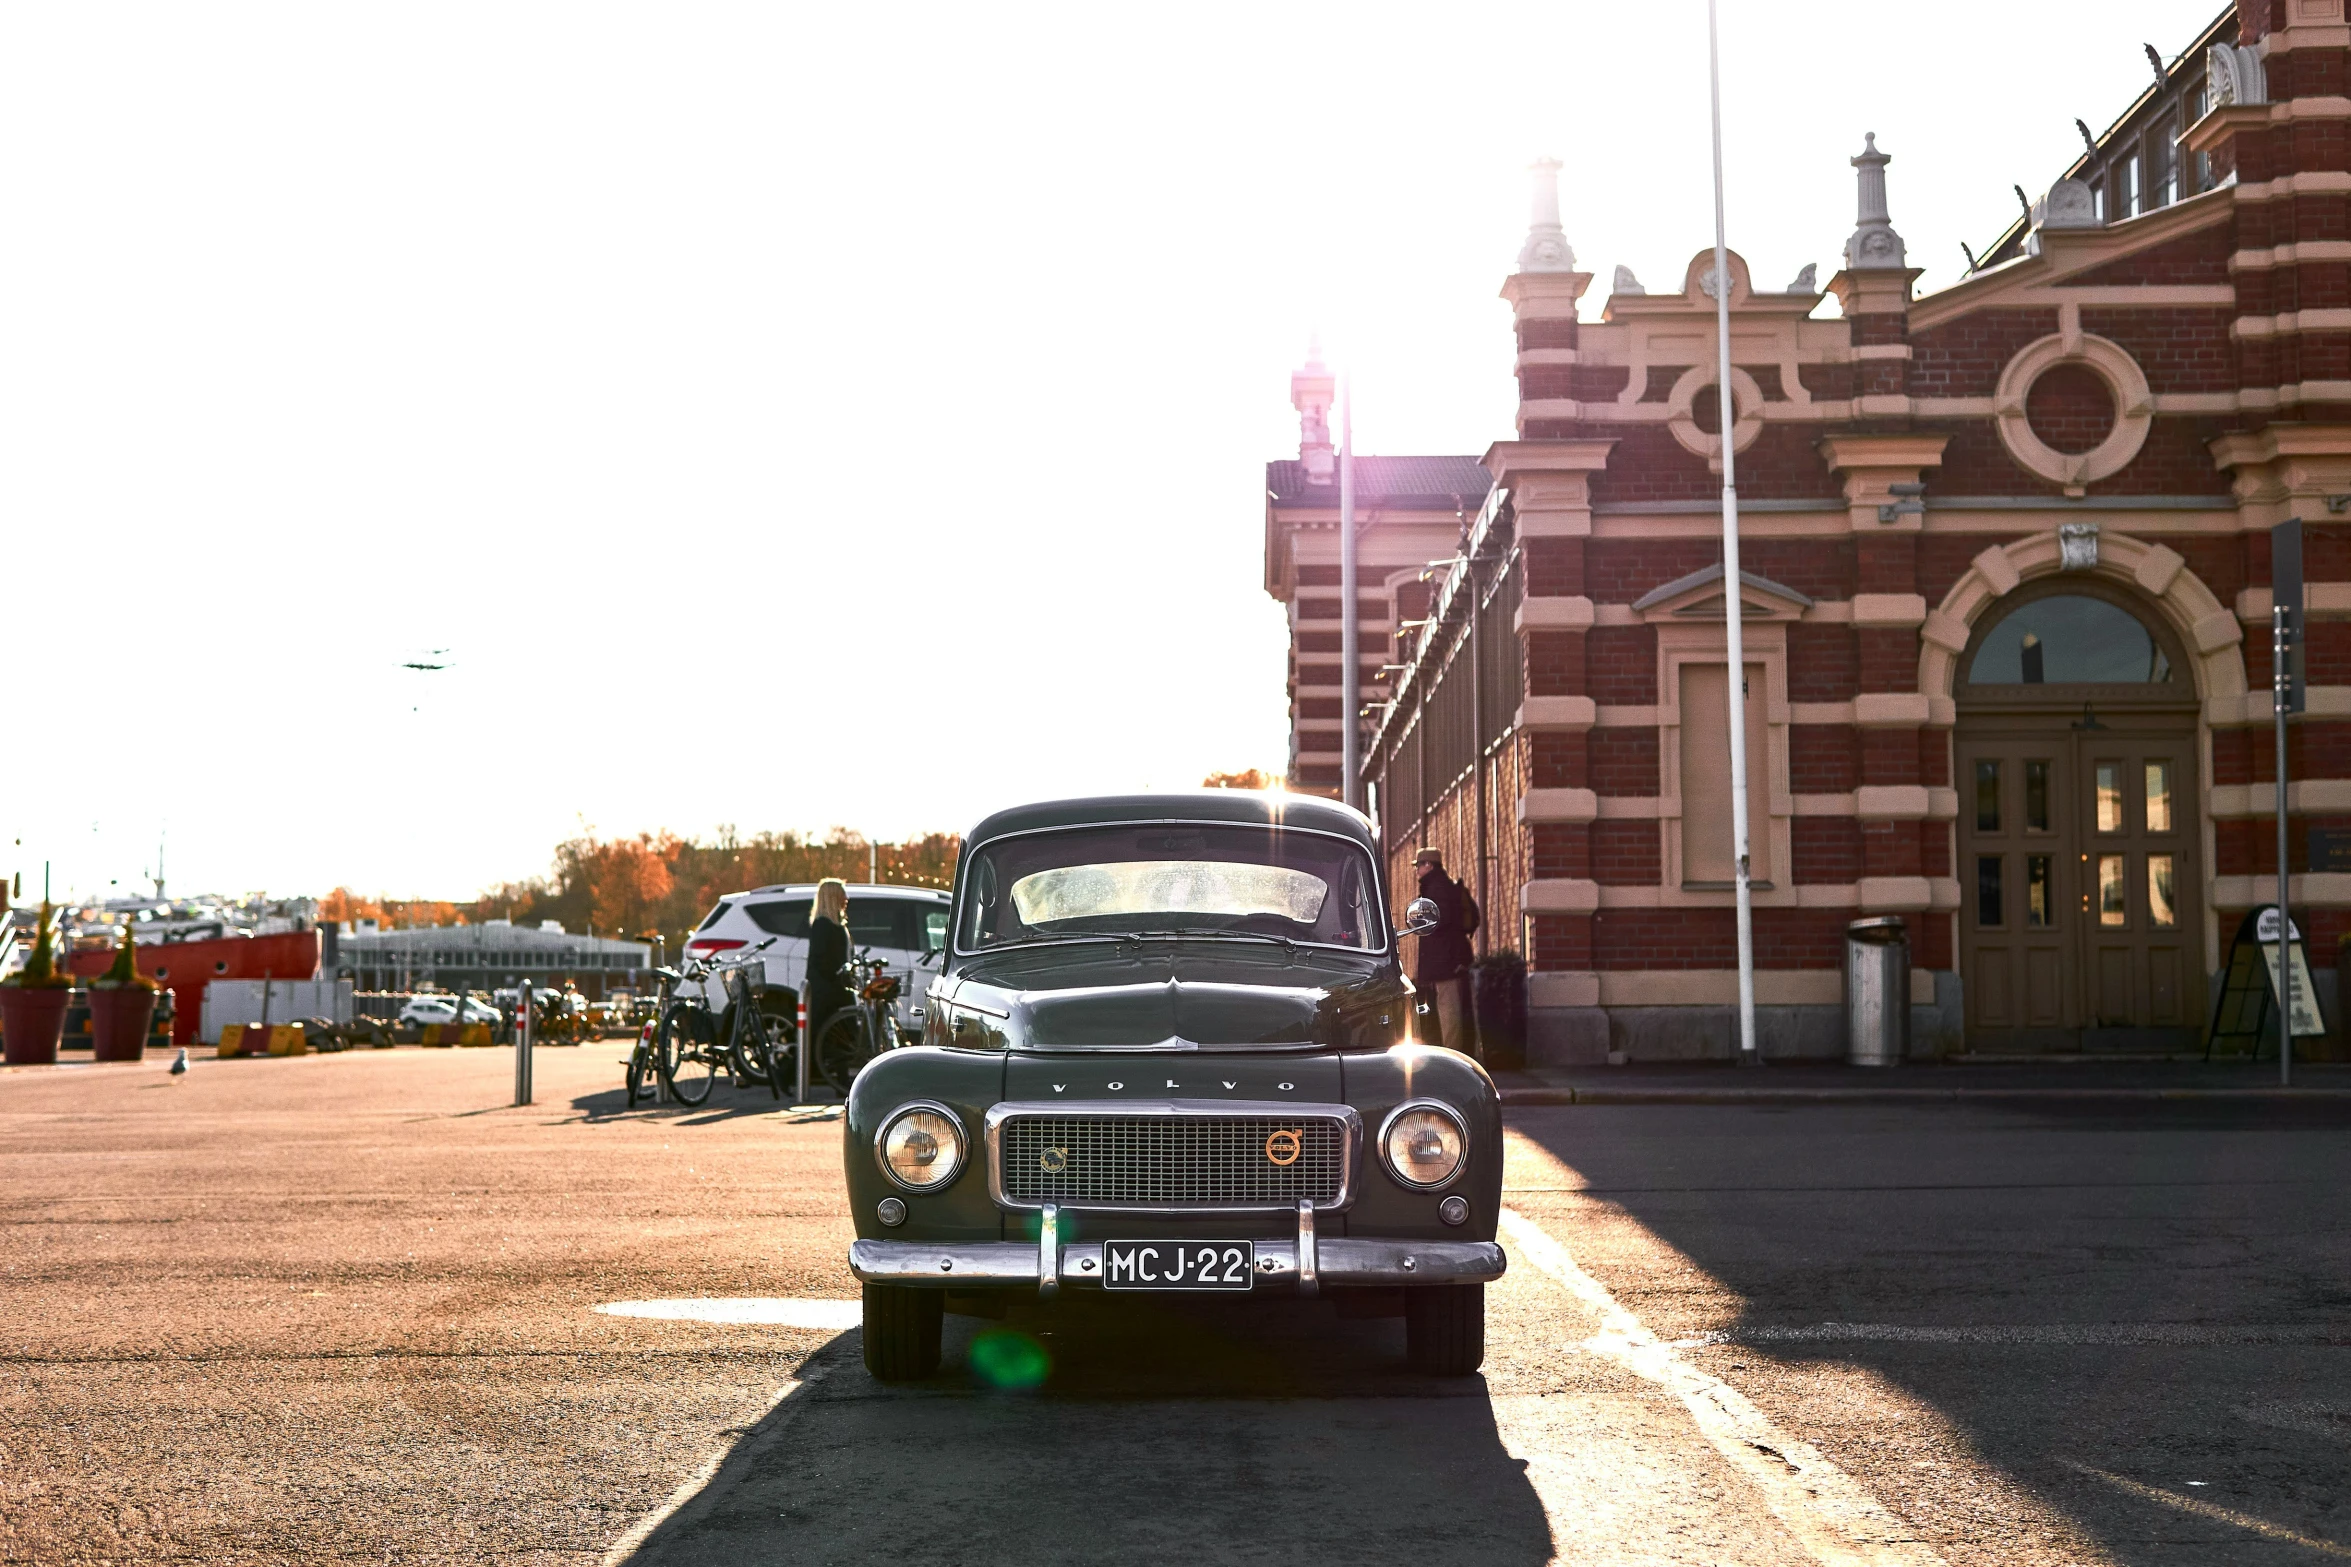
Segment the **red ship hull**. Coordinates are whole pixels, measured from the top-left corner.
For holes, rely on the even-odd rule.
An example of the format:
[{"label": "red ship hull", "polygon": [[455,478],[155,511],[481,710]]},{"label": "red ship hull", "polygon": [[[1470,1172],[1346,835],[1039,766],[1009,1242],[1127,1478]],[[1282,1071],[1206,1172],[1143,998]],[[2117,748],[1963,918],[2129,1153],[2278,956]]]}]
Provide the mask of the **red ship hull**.
[{"label": "red ship hull", "polygon": [[[215,979],[309,979],[318,975],[322,939],[316,930],[245,937],[230,937],[142,946],[137,949],[140,971],[174,994],[173,1043],[184,1048],[194,1040],[201,1023],[202,1003],[209,983]],[[102,975],[114,959],[110,948],[71,954],[67,967],[78,978]]]}]

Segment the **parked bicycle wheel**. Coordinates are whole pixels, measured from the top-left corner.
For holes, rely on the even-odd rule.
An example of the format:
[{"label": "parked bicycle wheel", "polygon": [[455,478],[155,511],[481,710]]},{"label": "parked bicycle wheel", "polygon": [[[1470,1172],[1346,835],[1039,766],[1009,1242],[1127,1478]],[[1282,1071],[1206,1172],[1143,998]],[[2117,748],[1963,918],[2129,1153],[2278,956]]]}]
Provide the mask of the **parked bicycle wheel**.
[{"label": "parked bicycle wheel", "polygon": [[654,1027],[649,1024],[641,1028],[626,1066],[627,1104],[632,1108],[641,1101],[656,1097],[657,1062]]},{"label": "parked bicycle wheel", "polygon": [[657,1059],[660,1072],[673,1097],[687,1106],[700,1106],[709,1096],[715,1083],[720,1053],[706,1008],[681,1003],[672,1005],[664,1014],[657,1035]]},{"label": "parked bicycle wheel", "polygon": [[845,1008],[827,1020],[819,1032],[811,1062],[818,1076],[845,1098],[859,1070],[874,1053],[864,1015],[856,1008]]},{"label": "parked bicycle wheel", "polygon": [[782,1098],[782,1074],[779,1068],[779,1054],[770,1037],[763,1016],[754,1008],[738,1013],[733,1032],[733,1050],[738,1087],[745,1082],[769,1086],[772,1098]]}]

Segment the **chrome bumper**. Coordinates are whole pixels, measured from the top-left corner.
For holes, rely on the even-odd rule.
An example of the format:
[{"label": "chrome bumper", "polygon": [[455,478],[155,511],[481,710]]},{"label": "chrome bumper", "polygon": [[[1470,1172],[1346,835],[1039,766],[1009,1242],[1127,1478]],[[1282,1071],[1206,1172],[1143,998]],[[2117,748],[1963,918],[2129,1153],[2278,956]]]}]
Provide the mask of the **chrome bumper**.
[{"label": "chrome bumper", "polygon": [[[1310,1294],[1316,1286],[1417,1285],[1482,1282],[1502,1277],[1507,1262],[1497,1242],[1381,1240],[1321,1237],[1308,1242],[1307,1278],[1301,1279],[1299,1244],[1292,1240],[1255,1240],[1256,1290],[1275,1286]],[[1055,1265],[1048,1274],[1043,1247],[1027,1242],[931,1245],[911,1241],[860,1239],[850,1249],[850,1267],[862,1281],[900,1285],[982,1289],[1026,1286],[1049,1295],[1059,1286],[1098,1285],[1102,1267],[1101,1243],[1058,1244]]]}]

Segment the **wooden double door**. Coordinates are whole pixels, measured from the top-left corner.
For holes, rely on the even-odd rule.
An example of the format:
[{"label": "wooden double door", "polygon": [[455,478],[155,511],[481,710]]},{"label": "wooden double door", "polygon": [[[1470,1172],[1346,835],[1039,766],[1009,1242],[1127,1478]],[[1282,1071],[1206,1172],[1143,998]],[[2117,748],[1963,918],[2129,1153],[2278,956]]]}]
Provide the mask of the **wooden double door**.
[{"label": "wooden double door", "polygon": [[1955,748],[1959,808],[1960,954],[1969,1048],[1975,1052],[2178,1051],[2193,1048],[2201,1036],[2204,1002],[2199,801],[2193,714],[1968,715],[1961,723]]}]

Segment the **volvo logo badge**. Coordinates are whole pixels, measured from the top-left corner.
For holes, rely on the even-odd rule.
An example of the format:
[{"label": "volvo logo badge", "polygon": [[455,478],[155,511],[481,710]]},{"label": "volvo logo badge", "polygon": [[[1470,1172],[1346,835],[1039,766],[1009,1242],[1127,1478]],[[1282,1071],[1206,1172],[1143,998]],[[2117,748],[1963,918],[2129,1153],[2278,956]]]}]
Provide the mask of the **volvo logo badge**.
[{"label": "volvo logo badge", "polygon": [[1038,1162],[1040,1170],[1048,1174],[1060,1174],[1066,1170],[1068,1161],[1066,1148],[1049,1148],[1040,1155]]},{"label": "volvo logo badge", "polygon": [[1269,1135],[1264,1146],[1266,1157],[1273,1165],[1285,1167],[1295,1163],[1301,1155],[1302,1143],[1300,1132],[1285,1129],[1276,1131]]}]

